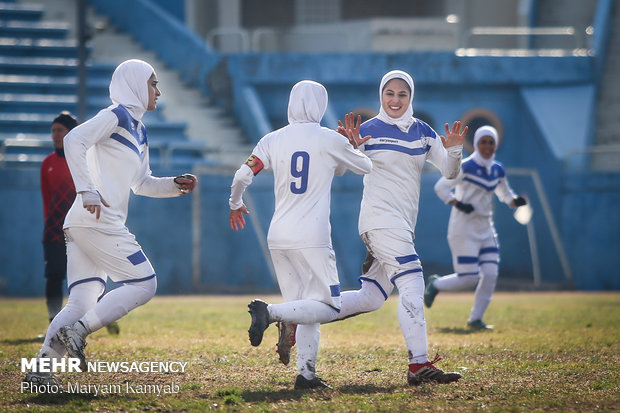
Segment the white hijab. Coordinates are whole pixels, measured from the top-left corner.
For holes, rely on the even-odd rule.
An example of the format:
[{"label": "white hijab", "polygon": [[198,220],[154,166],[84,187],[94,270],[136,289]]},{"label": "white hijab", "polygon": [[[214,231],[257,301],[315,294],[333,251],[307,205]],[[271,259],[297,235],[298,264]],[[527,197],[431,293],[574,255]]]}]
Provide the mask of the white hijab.
[{"label": "white hijab", "polygon": [[498,144],[498,135],[497,131],[493,126],[486,125],[477,129],[474,135],[473,143],[475,151],[473,155],[473,158],[476,163],[481,166],[484,166],[489,174],[490,174],[491,167],[494,163],[495,155],[495,151],[490,158],[484,158],[480,153],[477,146],[478,142],[482,137],[487,136],[492,137],[495,142],[496,149]]},{"label": "white hijab", "polygon": [[328,95],[326,89],[322,84],[309,80],[303,80],[294,85],[290,93],[288,108],[288,119],[289,123],[320,123],[321,120],[326,110],[328,101]]},{"label": "white hijab", "polygon": [[114,104],[120,104],[127,108],[136,120],[140,120],[147,110],[148,104],[148,80],[155,72],[152,66],[144,61],[136,59],[132,59],[123,62],[116,68],[112,76],[111,82],[109,87],[110,97]]},{"label": "white hijab", "polygon": [[[380,110],[377,118],[386,123],[392,125],[396,125],[402,132],[408,132],[410,126],[414,123],[412,103],[414,94],[414,84],[413,80],[409,74],[403,71],[398,70],[394,70],[385,74],[382,79],[379,90],[380,98]],[[394,78],[402,79],[408,84],[411,90],[409,105],[407,109],[403,115],[396,119],[389,116],[383,108],[382,101],[382,95],[385,85]]]}]

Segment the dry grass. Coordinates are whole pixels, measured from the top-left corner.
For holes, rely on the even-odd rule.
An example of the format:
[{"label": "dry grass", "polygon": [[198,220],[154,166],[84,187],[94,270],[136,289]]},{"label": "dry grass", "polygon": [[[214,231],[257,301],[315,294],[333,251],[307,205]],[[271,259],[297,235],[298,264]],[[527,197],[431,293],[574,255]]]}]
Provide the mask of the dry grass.
[{"label": "dry grass", "polygon": [[335,390],[302,392],[291,390],[297,369],[279,364],[274,349],[277,329],[270,327],[261,346],[253,349],[247,341],[248,314],[246,306],[251,297],[227,296],[159,297],[120,320],[121,336],[110,336],[103,330],[91,335],[86,352],[90,360],[119,361],[149,360],[189,362],[185,374],[66,373],[59,376],[63,383],[139,385],[158,384],[178,384],[179,393],[162,395],[122,393],[95,396],[91,394],[40,395],[20,392],[20,358],[34,357],[42,341],[36,337],[46,329],[45,305],[42,299],[3,299],[0,303],[0,411],[205,411],[209,410],[242,411],[350,412],[405,411],[620,411],[620,293],[497,293],[485,318],[497,327],[493,332],[471,333],[464,326],[473,298],[473,294],[442,294],[427,315],[430,356],[438,352],[445,358],[438,364],[444,369],[461,371],[465,377],[456,384],[407,387],[405,378],[406,353],[396,317],[396,297],[392,297],[380,311],[322,327],[321,349],[317,367],[320,374]]}]

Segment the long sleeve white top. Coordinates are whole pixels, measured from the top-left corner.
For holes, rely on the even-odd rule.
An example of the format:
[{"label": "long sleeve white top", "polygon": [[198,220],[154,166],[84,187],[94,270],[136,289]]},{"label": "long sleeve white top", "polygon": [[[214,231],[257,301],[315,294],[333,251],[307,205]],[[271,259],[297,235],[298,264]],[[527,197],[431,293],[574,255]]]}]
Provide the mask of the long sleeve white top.
[{"label": "long sleeve white top", "polygon": [[423,121],[416,119],[407,132],[403,132],[395,125],[389,125],[377,118],[373,118],[361,125],[360,136],[372,136],[360,149],[373,161],[373,171],[364,177],[364,187],[358,226],[360,235],[372,229],[405,229],[414,234],[417,219],[422,171],[426,160],[436,166],[445,177],[454,178],[458,175],[462,154],[462,144],[446,149],[435,131]]},{"label": "long sleeve white top", "polygon": [[[65,219],[64,228],[75,226],[95,228],[107,232],[118,232],[124,229],[128,211],[128,205],[131,189],[135,194],[158,198],[178,196],[182,194],[174,182],[174,177],[157,178],[151,175],[146,129],[141,121],[135,120],[123,105],[113,105],[100,111],[95,117],[71,130],[64,138],[64,148],[67,161],[78,194]],[[84,208],[79,191],[97,191],[110,206],[102,206],[99,220]]]},{"label": "long sleeve white top", "polygon": [[[456,179],[447,179],[443,177],[439,179],[435,185],[434,189],[438,197],[446,204],[453,200],[472,205],[475,209],[469,214],[476,216],[491,217],[493,214],[493,194],[497,195],[498,199],[502,202],[509,204],[516,196],[510,187],[508,183],[503,165],[496,160],[488,170],[483,166],[477,164],[471,156],[463,161],[460,171]],[[466,214],[453,208],[452,214],[466,215]]]}]

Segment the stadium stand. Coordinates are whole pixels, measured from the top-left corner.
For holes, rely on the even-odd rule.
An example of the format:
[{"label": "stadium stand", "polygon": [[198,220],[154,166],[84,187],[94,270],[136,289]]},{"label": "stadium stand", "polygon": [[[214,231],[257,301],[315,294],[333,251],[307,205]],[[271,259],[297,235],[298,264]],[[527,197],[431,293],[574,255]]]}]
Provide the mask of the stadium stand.
[{"label": "stadium stand", "polygon": [[[269,174],[259,174],[246,201],[252,212],[246,229],[251,235],[240,236],[231,232],[225,218],[228,212],[226,201],[234,168],[201,162],[205,158],[216,159],[223,150],[247,151],[265,132],[286,124],[284,116],[290,85],[306,77],[325,84],[331,96],[324,126],[333,127],[344,112],[355,110],[367,117],[377,112],[377,85],[382,74],[397,67],[412,73],[416,82],[414,112],[441,134],[444,122],[461,118],[473,127],[490,122],[504,132],[497,156],[508,168],[512,187],[529,195],[535,213],[530,227],[524,228],[513,220],[512,211],[498,208],[495,218],[502,248],[500,289],[513,283],[521,288],[620,289],[618,245],[620,245],[620,216],[616,213],[620,202],[617,103],[620,8],[614,0],[573,1],[572,6],[558,7],[554,0],[510,1],[491,21],[498,26],[489,31],[489,10],[467,11],[467,5],[485,2],[443,2],[458,5],[462,14],[447,16],[456,23],[460,17],[470,17],[470,25],[455,30],[455,25],[437,23],[442,2],[402,2],[400,5],[435,12],[426,23],[409,29],[403,21],[390,30],[392,21],[404,16],[346,22],[346,26],[365,29],[350,45],[338,53],[337,41],[321,40],[328,50],[321,51],[321,44],[312,41],[313,30],[301,25],[270,28],[260,42],[253,42],[256,33],[266,33],[261,20],[229,33],[246,33],[249,43],[232,51],[219,47],[226,43],[223,30],[197,35],[188,14],[200,23],[218,18],[203,8],[202,14],[182,9],[185,7],[204,7],[203,1],[168,2],[164,0],[88,0],[88,3],[127,39],[130,37],[215,106],[208,107],[216,121],[205,127],[202,140],[177,138],[175,141],[151,146],[151,155],[161,166],[192,166],[202,180],[198,191],[191,197],[151,204],[137,196],[129,216],[136,233],[144,235],[145,248],[153,253],[162,293],[274,291],[264,240],[274,202]],[[39,110],[52,104],[50,94],[66,97],[75,93],[75,80],[63,68],[48,64],[46,72],[33,71],[20,62],[19,82],[13,80],[17,73],[4,74],[16,61],[10,59],[32,59],[36,56],[18,54],[40,43],[17,36],[15,51],[6,39],[0,42],[0,94],[40,95]],[[355,286],[364,245],[357,239],[356,212],[359,207],[360,181],[347,176],[335,180],[332,194],[332,232],[343,287]],[[426,273],[450,271],[450,253],[444,235],[450,211],[435,198],[432,187],[438,176],[430,167],[422,182],[421,210],[416,237]],[[22,208],[24,219],[36,223],[39,212],[31,199],[36,194],[36,174],[0,167],[0,194]],[[13,143],[20,136],[24,144],[42,133],[35,128],[40,112],[24,113],[27,97],[14,98],[13,106],[0,102],[0,133],[5,134],[4,116],[18,126],[1,138],[8,142],[3,151],[15,155]],[[31,264],[32,259],[0,252],[6,273],[0,273],[0,294],[37,294],[28,288],[29,278],[40,276]],[[25,224],[15,223],[15,230],[0,232],[0,242],[16,242],[22,250],[37,251],[37,237],[29,233]],[[107,96],[106,65],[91,64],[87,78],[94,109],[98,96]],[[199,116],[179,109],[174,118],[167,114],[176,104],[166,105],[148,131],[164,118],[173,121],[167,132],[174,133],[174,123]],[[224,8],[233,2],[246,18],[262,6],[255,2],[217,0]],[[66,44],[57,43],[38,59],[74,59],[74,56],[63,56]],[[537,247],[542,285],[533,285],[532,234]],[[49,42],[66,40],[52,22],[41,22],[37,30],[50,30]],[[11,30],[24,30],[40,21],[34,14],[23,20]],[[406,50],[380,50],[394,44],[424,39]],[[232,121],[242,129],[245,141],[224,130]],[[314,7],[314,2],[277,2],[291,13],[297,4]],[[168,218],[180,212],[193,214],[191,224]],[[484,38],[484,47],[469,44],[466,32]],[[275,19],[286,14],[270,15],[271,2],[262,3],[265,14]],[[313,50],[295,51],[294,38]],[[9,207],[0,210],[0,221],[13,215]],[[529,5],[532,8],[517,16],[516,5]],[[426,16],[418,15],[407,22],[425,22]],[[332,28],[342,25],[338,18],[326,24]],[[13,279],[8,274],[25,274],[23,279]],[[22,153],[36,155],[26,144]],[[326,2],[333,17],[334,2]],[[368,7],[375,7],[375,2],[362,1]],[[169,257],[185,257],[182,263]]]},{"label": "stadium stand", "polygon": [[[40,4],[0,3],[0,160],[3,164],[12,163],[24,165],[30,162],[38,163],[50,150],[49,135],[51,121],[62,109],[78,114],[77,83],[77,40],[68,38],[70,23],[66,21],[58,22],[42,21],[45,3]],[[109,105],[108,86],[114,64],[91,62],[87,66],[87,117],[93,116],[98,110]],[[175,145],[174,141],[186,141],[184,122],[165,121],[159,108],[155,113],[149,113],[147,118],[149,138],[155,148],[168,152],[167,144]],[[204,151],[196,151],[187,163],[201,159]],[[154,155],[155,163],[168,157]]]}]

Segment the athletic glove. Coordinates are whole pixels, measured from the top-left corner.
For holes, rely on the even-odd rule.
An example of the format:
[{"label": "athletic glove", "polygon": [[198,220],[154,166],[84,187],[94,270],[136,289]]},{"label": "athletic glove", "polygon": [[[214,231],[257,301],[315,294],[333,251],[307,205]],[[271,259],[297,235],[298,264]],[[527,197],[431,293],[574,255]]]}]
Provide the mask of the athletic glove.
[{"label": "athletic glove", "polygon": [[98,191],[81,191],[80,194],[82,198],[83,203],[83,207],[92,206],[102,206],[101,197]]},{"label": "athletic glove", "polygon": [[527,204],[527,200],[521,196],[519,196],[513,200],[515,207],[518,207],[523,206]]},{"label": "athletic glove", "polygon": [[174,178],[174,181],[180,191],[184,194],[186,194],[193,191],[196,185],[197,181],[197,177],[192,174],[184,174]]},{"label": "athletic glove", "polygon": [[459,201],[458,200],[454,206],[461,211],[467,214],[471,213],[474,209],[474,207],[470,204],[466,204]]}]

